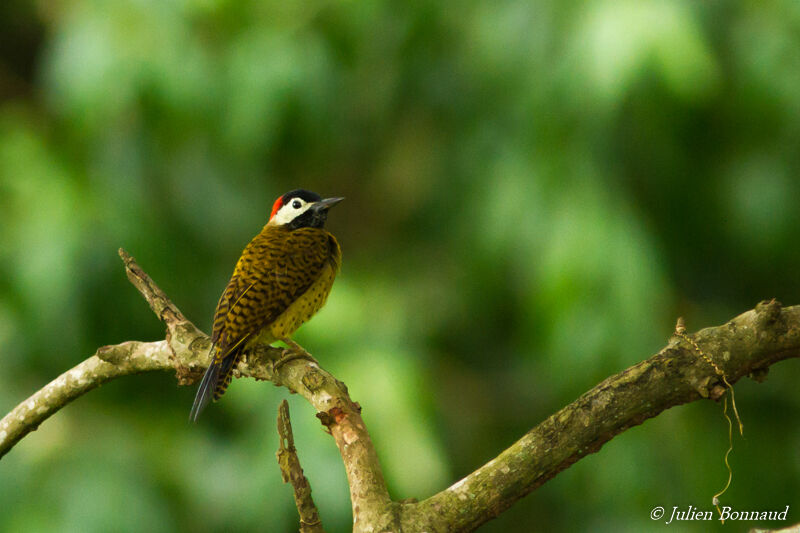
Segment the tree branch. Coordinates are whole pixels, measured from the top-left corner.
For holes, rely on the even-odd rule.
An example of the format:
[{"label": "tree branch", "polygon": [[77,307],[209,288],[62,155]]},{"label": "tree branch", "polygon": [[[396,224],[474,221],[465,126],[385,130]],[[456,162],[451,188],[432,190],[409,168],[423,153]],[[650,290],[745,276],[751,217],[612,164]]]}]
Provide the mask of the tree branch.
[{"label": "tree branch", "polygon": [[[615,436],[673,406],[705,398],[718,399],[725,391],[720,375],[687,341],[674,336],[665,348],[651,358],[610,377],[538,425],[493,460],[445,490],[419,503],[399,503],[390,501],[376,452],[360,414],[360,407],[350,399],[345,385],[315,363],[297,359],[288,361],[273,373],[272,364],[282,351],[264,346],[254,351],[236,368],[235,375],[275,381],[304,396],[318,411],[318,416],[333,436],[343,458],[350,486],[355,531],[470,531],[493,518],[585,455],[598,451],[603,444]],[[0,421],[0,457],[48,417],[75,398],[116,377],[155,370],[175,370],[180,384],[191,384],[201,376],[209,359],[210,339],[189,322],[128,255],[121,249],[128,276],[167,327],[166,340],[148,343],[130,342],[100,348],[96,353],[31,396]],[[763,303],[722,326],[701,330],[692,338],[733,383],[747,375],[762,380],[770,365],[784,359],[800,356],[800,306],[784,308],[775,300]]]},{"label": "tree branch", "polygon": [[[445,490],[419,503],[404,505],[402,514],[403,531],[471,531],[500,514],[520,499],[586,455],[596,452],[613,437],[671,407],[704,398],[719,399],[726,389],[711,365],[696,353],[692,345],[674,336],[665,348],[655,355],[602,382],[534,428],[494,459]],[[717,363],[732,384],[747,375],[763,380],[769,366],[783,359],[800,356],[800,305],[782,309],[779,302],[772,300],[740,315],[722,326],[703,329],[694,336],[694,341]]]},{"label": "tree branch", "polygon": [[288,401],[284,400],[280,403],[277,424],[280,443],[276,455],[284,483],[290,482],[293,488],[295,502],[300,518],[300,533],[324,533],[317,508],[311,495],[311,488],[300,464],[294,444],[293,433],[289,413]]},{"label": "tree branch", "polygon": [[21,439],[36,428],[45,420],[73,400],[107,382],[118,377],[145,372],[170,368],[169,351],[166,341],[147,343],[132,341],[113,346],[101,347],[96,353],[52,381],[16,407],[0,421],[0,459]]},{"label": "tree branch", "polygon": [[[18,441],[69,402],[109,380],[126,375],[157,370],[174,370],[181,385],[191,384],[199,379],[207,366],[211,346],[210,339],[185,318],[182,314],[125,250],[120,249],[119,254],[125,263],[127,276],[156,314],[167,326],[166,340],[152,343],[129,342],[100,348],[96,354],[60,376],[19,405],[0,422],[0,458],[9,451]],[[267,347],[260,347],[247,355],[235,370],[236,377],[252,377],[259,380],[270,380],[300,394],[317,409],[318,415],[333,437],[341,453],[350,485],[355,529],[382,523],[379,530],[396,530],[397,513],[388,493],[375,449],[360,413],[360,407],[350,399],[346,386],[315,363],[300,359],[290,360],[273,371],[273,362],[281,356],[283,350]]]}]

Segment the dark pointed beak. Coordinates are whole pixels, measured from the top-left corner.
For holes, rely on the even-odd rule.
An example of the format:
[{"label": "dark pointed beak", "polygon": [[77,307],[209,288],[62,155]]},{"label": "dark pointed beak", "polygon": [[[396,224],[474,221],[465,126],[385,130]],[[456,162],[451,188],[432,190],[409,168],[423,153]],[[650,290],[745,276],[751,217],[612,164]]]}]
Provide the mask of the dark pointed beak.
[{"label": "dark pointed beak", "polygon": [[344,200],[344,197],[336,197],[324,199],[315,203],[312,208],[317,212],[326,211],[331,207],[335,205]]}]

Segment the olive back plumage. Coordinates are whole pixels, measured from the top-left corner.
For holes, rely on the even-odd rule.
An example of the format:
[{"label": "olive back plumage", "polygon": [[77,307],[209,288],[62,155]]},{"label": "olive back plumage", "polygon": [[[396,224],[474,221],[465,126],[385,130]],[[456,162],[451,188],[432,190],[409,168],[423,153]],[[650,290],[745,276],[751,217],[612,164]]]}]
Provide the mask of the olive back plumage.
[{"label": "olive back plumage", "polygon": [[[257,339],[271,342],[277,339],[270,332],[270,326],[277,321],[288,325],[289,330],[280,332],[288,336],[323,305],[340,265],[341,251],[335,238],[322,228],[314,227],[291,228],[267,224],[261,232],[246,246],[218,303],[213,322],[212,337],[212,359],[197,393],[190,418],[194,421],[207,404],[223,395],[231,379],[232,372],[246,346]],[[313,292],[318,304],[311,306],[305,306],[295,311],[309,316],[296,316],[287,321],[285,314],[297,308],[291,305],[301,299],[308,292]]]}]

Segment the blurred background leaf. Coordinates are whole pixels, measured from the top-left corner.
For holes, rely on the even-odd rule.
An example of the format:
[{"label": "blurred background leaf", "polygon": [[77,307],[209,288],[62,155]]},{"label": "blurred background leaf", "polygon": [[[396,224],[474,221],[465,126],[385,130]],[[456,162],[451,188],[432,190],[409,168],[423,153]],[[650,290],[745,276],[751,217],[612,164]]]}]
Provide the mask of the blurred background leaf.
[{"label": "blurred background leaf", "polygon": [[[265,223],[273,198],[297,186],[347,198],[329,220],[344,249],[344,267],[327,307],[296,337],[339,377],[363,407],[395,498],[427,497],[490,459],[538,422],[607,376],[643,359],[666,343],[678,314],[686,316],[691,330],[720,323],[768,298],[800,304],[800,210],[800,6],[797,2],[535,1],[466,2],[151,0],[7,1],[0,8],[0,411],[4,412],[103,344],[163,338],[163,329],[126,279],[115,249],[126,247],[190,318],[207,331],[217,299],[243,246]],[[286,390],[242,380],[193,427],[185,423],[194,390],[176,387],[172,375],[144,375],[111,383],[68,407],[22,442],[0,464],[0,531],[295,531],[297,515],[274,460],[276,407]],[[626,433],[569,469],[486,527],[485,531],[638,531],[653,527],[648,514],[655,505],[710,508],[710,498],[725,481],[726,427],[718,405],[704,402],[676,408]],[[765,385],[739,383],[736,395],[747,433],[731,457],[735,478],[723,502],[741,510],[779,509],[800,503],[800,406],[797,361],[779,364]],[[337,451],[303,401],[290,397],[299,452],[328,531],[347,531],[352,525],[345,476]],[[702,531],[721,525],[681,523],[673,530]]]}]

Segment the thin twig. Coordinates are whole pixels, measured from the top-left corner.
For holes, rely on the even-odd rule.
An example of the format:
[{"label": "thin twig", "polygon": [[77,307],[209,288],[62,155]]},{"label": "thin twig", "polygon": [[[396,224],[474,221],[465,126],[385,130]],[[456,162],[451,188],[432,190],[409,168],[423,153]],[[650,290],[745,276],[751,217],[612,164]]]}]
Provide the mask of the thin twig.
[{"label": "thin twig", "polygon": [[125,263],[126,270],[126,274],[129,280],[139,291],[148,303],[153,311],[159,319],[165,322],[169,327],[174,323],[187,321],[181,312],[171,301],[166,295],[140,267],[132,256],[123,248],[119,248],[118,253]]},{"label": "thin twig", "polygon": [[300,533],[319,533],[324,532],[316,506],[311,495],[311,487],[303,472],[295,447],[289,412],[288,402],[283,399],[278,410],[277,425],[280,442],[276,455],[284,483],[291,483],[293,489],[295,502],[300,518]]}]

